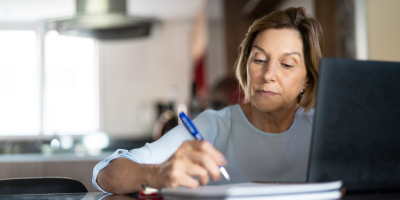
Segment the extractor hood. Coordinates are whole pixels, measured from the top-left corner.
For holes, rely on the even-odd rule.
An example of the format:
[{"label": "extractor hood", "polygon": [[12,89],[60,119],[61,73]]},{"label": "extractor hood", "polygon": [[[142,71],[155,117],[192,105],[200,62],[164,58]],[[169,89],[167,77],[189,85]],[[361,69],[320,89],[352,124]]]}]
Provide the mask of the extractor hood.
[{"label": "extractor hood", "polygon": [[76,14],[74,17],[62,19],[48,21],[48,27],[50,27],[57,30],[59,34],[64,35],[80,37],[86,37],[100,39],[114,39],[131,38],[147,36],[149,35],[151,27],[155,20],[128,16],[126,13],[126,0],[76,0]]}]

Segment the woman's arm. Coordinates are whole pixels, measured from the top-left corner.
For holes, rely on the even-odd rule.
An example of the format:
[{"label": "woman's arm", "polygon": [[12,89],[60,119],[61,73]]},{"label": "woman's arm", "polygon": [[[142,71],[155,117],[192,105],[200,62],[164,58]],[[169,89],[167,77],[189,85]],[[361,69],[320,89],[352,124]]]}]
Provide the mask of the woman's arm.
[{"label": "woman's arm", "polygon": [[128,159],[121,157],[123,158],[118,158],[110,162],[109,165],[99,172],[97,179],[97,184],[104,190],[110,193],[119,194],[125,194],[137,192],[143,190],[141,185],[143,184],[148,185],[152,178],[151,175],[155,174],[155,165],[139,164]]},{"label": "woman's arm", "polygon": [[96,182],[104,190],[111,193],[120,194],[125,194],[137,192],[142,190],[142,183],[150,187],[157,188],[167,187],[174,188],[181,186],[185,186],[190,188],[194,188],[198,186],[199,182],[191,176],[198,177],[201,185],[208,184],[210,174],[215,181],[220,180],[220,176],[219,165],[227,165],[224,156],[218,151],[207,141],[185,141],[178,149],[168,160],[160,164],[139,164],[125,158],[118,158],[112,161],[109,165],[99,172]]}]

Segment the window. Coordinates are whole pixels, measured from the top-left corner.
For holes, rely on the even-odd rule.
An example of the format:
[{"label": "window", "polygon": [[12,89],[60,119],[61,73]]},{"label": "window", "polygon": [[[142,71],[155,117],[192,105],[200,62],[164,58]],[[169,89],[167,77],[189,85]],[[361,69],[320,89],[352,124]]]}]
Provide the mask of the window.
[{"label": "window", "polygon": [[72,134],[84,134],[99,131],[99,122],[98,67],[96,61],[96,48],[95,41],[91,39],[62,36],[53,30],[47,33],[45,39],[45,56],[43,76],[39,65],[36,42],[36,35],[34,31],[0,31],[0,125],[0,135],[7,135]]},{"label": "window", "polygon": [[92,39],[61,36],[56,32],[49,32],[46,37],[45,43],[46,45],[45,52],[45,92],[44,125],[43,130],[44,134],[51,134],[55,133],[62,134],[82,134],[89,132],[98,131],[99,127],[98,78],[98,71],[95,65],[94,42]]},{"label": "window", "polygon": [[40,133],[40,73],[37,59],[36,44],[36,35],[34,31],[1,31],[0,34],[0,125],[0,134],[5,135],[35,135]]}]

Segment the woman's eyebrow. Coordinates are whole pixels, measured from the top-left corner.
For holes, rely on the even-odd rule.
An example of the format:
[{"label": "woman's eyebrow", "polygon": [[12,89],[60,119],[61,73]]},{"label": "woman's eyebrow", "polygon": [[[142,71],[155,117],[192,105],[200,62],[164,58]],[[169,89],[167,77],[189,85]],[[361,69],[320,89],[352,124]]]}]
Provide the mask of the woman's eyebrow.
[{"label": "woman's eyebrow", "polygon": [[[284,53],[285,56],[290,55],[297,55],[301,58],[299,59],[302,59],[302,57],[300,53],[298,52],[288,52]],[[257,45],[253,45],[253,48],[255,48],[261,51],[265,54],[266,54],[265,50],[259,46]]]},{"label": "woman's eyebrow", "polygon": [[299,54],[301,53],[295,52],[287,52],[283,54],[286,55],[297,55],[302,59],[301,55]]},{"label": "woman's eyebrow", "polygon": [[265,54],[266,54],[265,50],[259,46],[257,45],[253,45],[253,48],[255,48],[261,51]]}]

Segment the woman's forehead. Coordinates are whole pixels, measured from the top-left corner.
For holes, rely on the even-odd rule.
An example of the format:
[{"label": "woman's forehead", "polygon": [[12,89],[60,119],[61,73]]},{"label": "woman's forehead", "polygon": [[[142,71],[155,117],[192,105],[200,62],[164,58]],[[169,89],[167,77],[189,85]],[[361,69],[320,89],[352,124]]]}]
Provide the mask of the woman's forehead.
[{"label": "woman's forehead", "polygon": [[300,33],[296,30],[284,28],[285,29],[267,29],[262,31],[258,33],[255,39],[251,48],[252,50],[263,51],[266,53],[273,50],[274,52],[281,51],[280,53],[297,52],[303,57],[303,44]]}]

